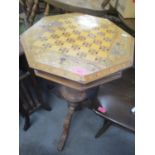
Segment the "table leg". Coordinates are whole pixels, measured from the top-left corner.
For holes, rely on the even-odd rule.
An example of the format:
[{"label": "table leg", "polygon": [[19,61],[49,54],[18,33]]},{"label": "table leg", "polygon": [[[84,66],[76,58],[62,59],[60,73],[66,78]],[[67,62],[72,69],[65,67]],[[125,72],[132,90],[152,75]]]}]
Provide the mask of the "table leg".
[{"label": "table leg", "polygon": [[69,109],[66,117],[64,123],[62,136],[61,136],[57,149],[59,150],[57,151],[62,151],[64,147],[66,141],[69,133],[69,130],[72,118],[73,115],[77,106],[75,105],[77,104],[69,103],[69,108],[68,106]]},{"label": "table leg", "polygon": [[110,126],[112,123],[112,122],[106,119],[105,119],[102,127],[100,128],[95,137],[96,138],[100,137]]},{"label": "table leg", "polygon": [[97,89],[93,89],[86,91],[81,91],[70,88],[63,86],[62,85],[59,89],[61,96],[67,101],[68,101],[69,104],[68,109],[69,107],[68,113],[65,119],[64,124],[62,136],[61,135],[60,141],[58,145],[58,148],[56,148],[60,151],[62,151],[64,147],[65,143],[67,139],[67,137],[69,133],[69,129],[72,117],[72,116],[76,110],[79,110],[84,106],[85,102],[86,101],[87,101],[89,97],[94,99],[96,96],[98,88]]}]

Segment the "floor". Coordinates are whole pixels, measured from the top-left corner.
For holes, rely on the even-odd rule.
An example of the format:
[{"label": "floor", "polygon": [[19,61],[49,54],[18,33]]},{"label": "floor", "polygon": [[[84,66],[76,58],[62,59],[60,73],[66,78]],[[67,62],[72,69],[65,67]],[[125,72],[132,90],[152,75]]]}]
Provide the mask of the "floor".
[{"label": "floor", "polygon": [[20,117],[19,125],[20,129],[19,138],[20,136],[20,143],[19,147],[20,155],[79,155],[88,155],[86,154],[93,155],[134,155],[135,149],[135,138],[134,134],[126,131],[126,130],[113,126],[110,127],[100,138],[96,139],[94,137],[96,133],[101,126],[103,120],[93,112],[86,108],[82,110],[75,113],[71,127],[70,133],[65,148],[62,152],[57,152],[57,146],[60,135],[62,130],[64,118],[67,112],[67,105],[65,101],[61,99],[50,93],[48,102],[54,109],[50,112],[46,111],[42,109],[39,109],[31,115],[31,119],[32,125],[29,130],[25,132],[23,129],[24,121],[22,117]]}]

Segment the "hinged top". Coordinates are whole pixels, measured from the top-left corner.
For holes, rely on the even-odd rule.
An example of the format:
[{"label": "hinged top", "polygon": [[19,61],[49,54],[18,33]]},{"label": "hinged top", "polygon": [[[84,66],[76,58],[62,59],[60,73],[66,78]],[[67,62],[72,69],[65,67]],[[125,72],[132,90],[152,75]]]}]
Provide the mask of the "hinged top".
[{"label": "hinged top", "polygon": [[71,13],[67,14],[45,17],[43,18],[22,34],[21,38],[21,42],[23,46],[29,65],[33,68],[39,70],[75,81],[82,83],[88,83],[99,79],[126,68],[132,65],[133,61],[134,45],[134,38],[107,19],[81,14]]}]

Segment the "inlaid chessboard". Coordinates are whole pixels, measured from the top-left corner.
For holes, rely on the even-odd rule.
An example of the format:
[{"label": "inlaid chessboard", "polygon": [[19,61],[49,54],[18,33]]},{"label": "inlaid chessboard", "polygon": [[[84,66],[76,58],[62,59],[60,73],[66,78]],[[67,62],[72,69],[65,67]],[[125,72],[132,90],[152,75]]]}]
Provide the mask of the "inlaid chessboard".
[{"label": "inlaid chessboard", "polygon": [[66,14],[53,16],[44,17],[25,32],[21,36],[21,42],[23,47],[30,67],[39,70],[68,79],[82,83],[88,83],[94,81],[131,66],[133,62],[134,46],[134,38],[110,21],[106,19],[83,14],[75,13]]}]

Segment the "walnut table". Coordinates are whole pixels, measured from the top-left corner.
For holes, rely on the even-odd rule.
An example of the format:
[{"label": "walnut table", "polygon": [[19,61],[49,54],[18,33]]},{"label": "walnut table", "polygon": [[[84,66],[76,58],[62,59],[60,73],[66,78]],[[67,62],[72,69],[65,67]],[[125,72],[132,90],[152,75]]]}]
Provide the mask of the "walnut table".
[{"label": "walnut table", "polygon": [[74,13],[66,14],[46,17],[42,18],[39,22],[35,24],[25,32],[23,34],[21,37],[21,42],[25,51],[26,56],[30,67],[34,69],[37,76],[50,80],[57,83],[61,85],[60,90],[62,96],[68,101],[69,105],[69,110],[64,123],[64,127],[62,135],[60,142],[58,146],[58,150],[62,150],[68,135],[69,128],[72,116],[74,112],[78,106],[83,104],[85,100],[91,100],[91,103],[94,103],[96,98],[98,88],[100,85],[113,80],[121,77],[121,71],[133,65],[133,61],[134,41],[133,37],[128,34],[124,31],[108,20],[103,18],[95,17],[89,15]]}]

